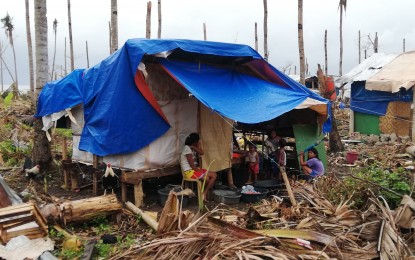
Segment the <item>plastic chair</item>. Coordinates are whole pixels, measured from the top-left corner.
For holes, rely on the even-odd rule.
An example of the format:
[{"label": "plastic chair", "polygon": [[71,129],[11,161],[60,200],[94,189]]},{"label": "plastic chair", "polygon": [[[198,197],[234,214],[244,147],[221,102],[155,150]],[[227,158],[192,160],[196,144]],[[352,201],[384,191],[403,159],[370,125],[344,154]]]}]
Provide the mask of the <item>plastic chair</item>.
[{"label": "plastic chair", "polygon": [[182,177],[183,177],[181,186],[184,190],[186,187],[186,182],[188,182],[192,184],[192,189],[193,187],[193,183],[196,183],[197,187],[197,191],[198,201],[199,208],[203,209],[203,198],[202,189],[203,181],[198,179],[186,178],[185,179],[184,175],[182,171]]}]

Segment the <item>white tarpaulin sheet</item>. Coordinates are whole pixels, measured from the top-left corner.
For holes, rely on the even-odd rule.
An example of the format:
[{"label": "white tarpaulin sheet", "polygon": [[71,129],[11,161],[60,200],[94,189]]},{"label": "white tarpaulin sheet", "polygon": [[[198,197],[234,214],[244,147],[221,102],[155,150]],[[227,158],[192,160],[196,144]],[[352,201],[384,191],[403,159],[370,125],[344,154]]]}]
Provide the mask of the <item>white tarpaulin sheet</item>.
[{"label": "white tarpaulin sheet", "polygon": [[399,92],[400,88],[404,88],[407,90],[415,85],[415,51],[411,52],[407,52],[401,54],[389,63],[383,66],[383,68],[376,74],[372,77],[366,80],[365,89],[370,90],[375,90],[396,93],[394,92]]},{"label": "white tarpaulin sheet", "polygon": [[[193,98],[192,99],[171,101],[172,102],[159,102],[163,112],[166,116],[171,127],[165,134],[146,147],[136,152],[128,154],[106,156],[102,159],[106,163],[110,163],[116,167],[138,170],[156,169],[172,165],[177,165],[180,152],[183,148],[185,139],[190,133],[197,132],[197,100]],[[90,153],[78,150],[79,136],[74,135],[73,146],[73,159],[82,162],[92,163],[93,155]],[[78,123],[83,125],[83,111],[79,109],[74,115]]]},{"label": "white tarpaulin sheet", "polygon": [[389,63],[399,55],[396,54],[374,53],[373,55],[363,61],[358,65],[335,81],[341,85],[357,81],[365,81],[372,77],[382,69],[385,65]]}]

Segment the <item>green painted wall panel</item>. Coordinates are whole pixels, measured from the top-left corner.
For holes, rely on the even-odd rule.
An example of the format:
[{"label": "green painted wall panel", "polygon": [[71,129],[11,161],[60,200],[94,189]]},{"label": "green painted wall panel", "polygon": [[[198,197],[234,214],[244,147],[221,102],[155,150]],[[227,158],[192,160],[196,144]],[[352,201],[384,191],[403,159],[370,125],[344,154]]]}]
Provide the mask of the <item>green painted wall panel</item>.
[{"label": "green painted wall panel", "polygon": [[380,134],[379,123],[379,116],[367,114],[356,112],[354,112],[354,123],[355,127],[354,131],[357,132],[365,134],[373,134],[378,135]]},{"label": "green painted wall panel", "polygon": [[[297,153],[298,153],[316,142],[320,140],[324,137],[319,130],[319,127],[316,125],[312,125],[306,124],[308,125],[293,125],[294,135],[296,143],[296,147]],[[326,170],[327,168],[327,162],[326,153],[325,149],[324,142],[321,142],[316,148],[319,154],[319,158],[323,163]]]}]

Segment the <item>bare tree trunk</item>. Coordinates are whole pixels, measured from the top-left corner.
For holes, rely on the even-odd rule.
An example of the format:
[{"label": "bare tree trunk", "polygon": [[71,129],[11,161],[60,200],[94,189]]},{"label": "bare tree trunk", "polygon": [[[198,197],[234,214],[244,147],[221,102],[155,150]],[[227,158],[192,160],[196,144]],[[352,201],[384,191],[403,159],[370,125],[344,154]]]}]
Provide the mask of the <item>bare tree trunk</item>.
[{"label": "bare tree trunk", "polygon": [[149,39],[151,38],[151,11],[152,5],[151,1],[148,1],[147,4],[147,8],[146,25],[146,38]]},{"label": "bare tree trunk", "polygon": [[325,73],[327,76],[328,70],[328,60],[327,45],[327,30],[325,30],[324,44],[325,58]]},{"label": "bare tree trunk", "polygon": [[361,33],[359,29],[358,36],[358,45],[359,61],[359,65],[361,62]]},{"label": "bare tree trunk", "polygon": [[405,52],[405,38],[403,38],[403,52]]},{"label": "bare tree trunk", "polygon": [[74,54],[73,45],[72,32],[71,15],[71,7],[70,0],[68,0],[68,18],[69,34],[70,52],[71,70],[72,72],[74,69]]},{"label": "bare tree trunk", "polygon": [[300,72],[300,83],[304,85],[305,83],[305,56],[304,49],[303,30],[303,0],[298,0],[298,40],[299,52]]},{"label": "bare tree trunk", "polygon": [[206,25],[207,24],[203,23],[203,29],[204,41],[208,40],[207,39],[207,34]]},{"label": "bare tree trunk", "polygon": [[[29,0],[25,0],[26,18],[26,28],[27,34],[26,32],[27,38],[28,49],[29,63],[29,75],[30,95],[33,104],[36,102],[34,96],[35,98],[34,91],[34,77],[33,56],[33,50],[32,43],[30,26],[29,5]],[[1,49],[0,47],[0,51],[1,53]],[[3,87],[2,90],[3,92]]]},{"label": "bare tree trunk", "polygon": [[[46,12],[47,14],[46,5],[46,0],[36,0],[34,5],[35,17],[35,35],[36,57],[36,90],[35,94],[37,98],[44,85],[48,79],[48,41],[47,32],[48,30]],[[52,160],[51,155],[50,145],[42,128],[42,120],[36,120],[34,126],[33,162],[36,164],[40,164],[43,169],[47,168]]]},{"label": "bare tree trunk", "polygon": [[[332,129],[329,135],[329,150],[332,152],[339,152],[344,150],[344,147],[341,141],[340,134],[339,136],[337,125],[335,118],[335,108],[332,104]],[[318,64],[318,68],[317,75],[318,78],[320,95],[327,99],[329,99],[332,93],[328,91],[327,86],[327,80],[323,72],[322,72],[320,64]]]},{"label": "bare tree trunk", "polygon": [[110,53],[111,55],[112,46],[111,41],[112,37],[111,28],[111,23],[109,20],[108,24],[109,28],[109,47]]},{"label": "bare tree trunk", "polygon": [[3,45],[1,41],[0,42],[0,77],[1,85],[1,89],[2,93],[4,91],[3,74],[3,61],[2,57],[3,51]]},{"label": "bare tree trunk", "polygon": [[53,23],[54,39],[54,51],[52,67],[51,76],[51,80],[53,79],[55,63],[56,55],[56,47],[57,31],[57,26],[58,22],[56,18],[55,19]]},{"label": "bare tree trunk", "polygon": [[16,62],[16,56],[14,44],[12,33],[12,32],[13,31],[9,30],[10,43],[12,48],[13,53],[14,63],[15,84],[13,84],[13,91],[14,99],[17,99],[19,94],[18,85],[17,65]]},{"label": "bare tree trunk", "polygon": [[342,76],[342,70],[343,52],[343,37],[342,32],[343,14],[343,8],[344,7],[340,6],[340,29],[339,27],[340,35],[340,50],[339,67],[339,76]]},{"label": "bare tree trunk", "polygon": [[86,50],[87,64],[87,68],[89,68],[89,56],[88,47],[88,43],[86,40]]},{"label": "bare tree trunk", "polygon": [[118,50],[118,15],[117,4],[117,0],[111,0],[111,53],[116,52],[114,51]]},{"label": "bare tree trunk", "polygon": [[158,39],[162,38],[161,37],[162,23],[161,3],[161,0],[158,0]]},{"label": "bare tree trunk", "polygon": [[268,60],[268,55],[269,57],[268,48],[268,27],[267,23],[268,15],[267,4],[267,0],[263,0],[264,10],[264,58],[267,62]]},{"label": "bare tree trunk", "polygon": [[255,22],[255,49],[258,53],[258,33],[257,26],[257,22]]},{"label": "bare tree trunk", "polygon": [[374,46],[374,53],[378,53],[378,35],[376,31],[375,35]]},{"label": "bare tree trunk", "polygon": [[64,53],[64,71],[66,77],[67,74],[67,40],[65,36]]}]

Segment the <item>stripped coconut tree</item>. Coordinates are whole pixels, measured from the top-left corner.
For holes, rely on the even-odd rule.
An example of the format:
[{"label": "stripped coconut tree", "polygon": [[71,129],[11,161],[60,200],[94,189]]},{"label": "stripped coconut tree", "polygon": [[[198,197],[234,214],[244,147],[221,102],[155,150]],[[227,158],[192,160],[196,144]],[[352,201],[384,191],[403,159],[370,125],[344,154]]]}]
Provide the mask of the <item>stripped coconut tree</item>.
[{"label": "stripped coconut tree", "polygon": [[149,39],[151,38],[151,14],[152,4],[150,0],[148,3],[147,1],[147,7],[146,24],[146,38]]},{"label": "stripped coconut tree", "polygon": [[68,5],[68,19],[69,35],[70,53],[71,71],[75,70],[74,69],[74,54],[73,45],[72,32],[71,15],[71,4],[70,0],[67,1]]},{"label": "stripped coconut tree", "polygon": [[162,38],[161,37],[162,21],[161,5],[161,0],[158,0],[158,39]]},{"label": "stripped coconut tree", "polygon": [[347,0],[340,0],[338,8],[340,9],[340,28],[339,26],[340,34],[340,50],[339,69],[339,76],[342,76],[342,70],[343,52],[343,35],[342,31],[343,23],[343,9],[345,13],[346,12]]},{"label": "stripped coconut tree", "polygon": [[118,50],[118,19],[117,0],[111,0],[111,53],[116,52],[114,51]]},{"label": "stripped coconut tree", "polygon": [[13,38],[13,34],[14,26],[12,22],[12,17],[7,13],[5,17],[0,20],[3,24],[3,27],[5,30],[6,35],[9,40],[10,45],[12,48],[13,53],[14,63],[15,84],[13,84],[13,92],[14,98],[17,98],[18,96],[18,78],[17,73],[16,56],[15,51]]},{"label": "stripped coconut tree", "polygon": [[[35,0],[34,8],[35,14],[35,35],[36,79],[36,100],[43,87],[48,80],[48,34],[47,36],[48,29],[46,13],[46,0]],[[42,120],[36,120],[34,126],[33,162],[44,167],[48,167],[51,161],[52,161],[50,145],[45,133],[42,129]]]},{"label": "stripped coconut tree", "polygon": [[57,31],[57,26],[58,22],[56,18],[55,19],[53,23],[54,40],[54,54],[52,62],[51,81],[52,79],[53,81],[54,71],[56,55],[56,47]]},{"label": "stripped coconut tree", "polygon": [[305,59],[304,48],[303,29],[303,0],[298,0],[298,44],[299,48],[300,68],[300,83],[304,85],[305,83]]},{"label": "stripped coconut tree", "polygon": [[268,48],[268,28],[267,23],[268,17],[267,0],[263,0],[264,10],[264,58],[267,62],[268,60],[269,55]]},{"label": "stripped coconut tree", "polygon": [[29,0],[25,0],[26,18],[26,27],[27,43],[28,47],[29,65],[29,78],[30,92],[30,96],[32,100],[32,104],[34,105],[35,101],[34,96],[35,98],[34,91],[34,75],[33,56],[33,51],[31,33],[30,25],[29,6]]}]

